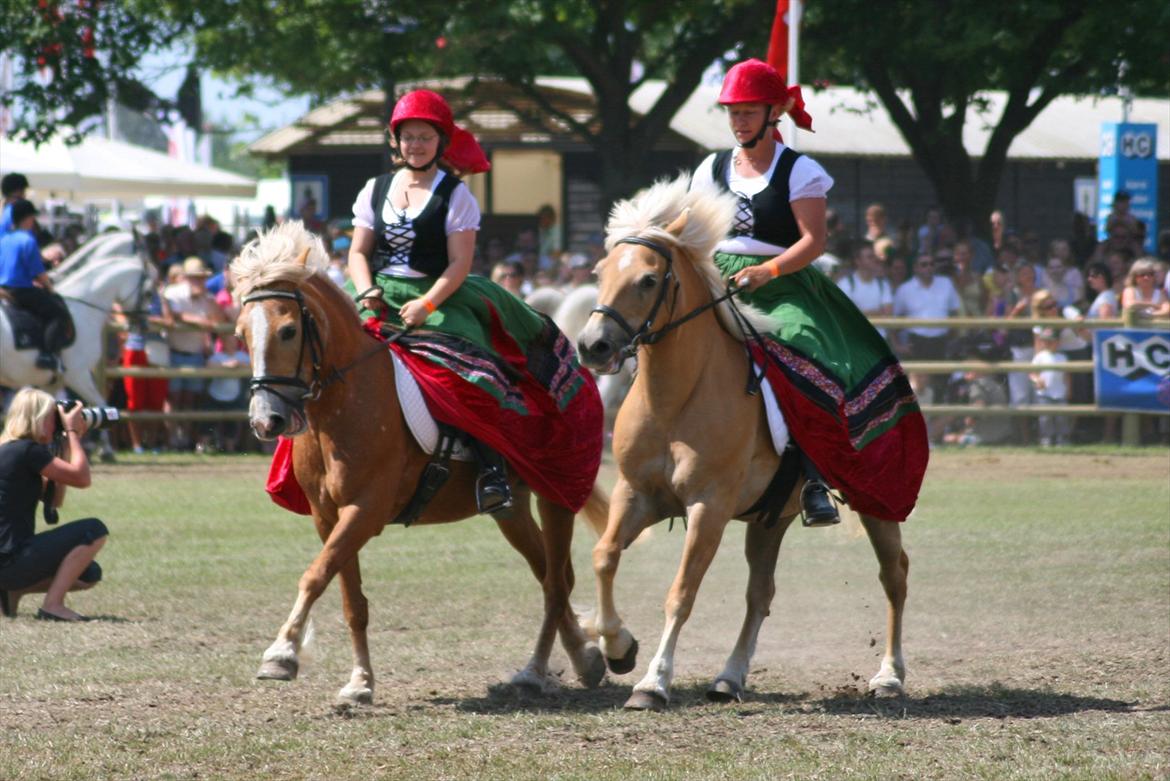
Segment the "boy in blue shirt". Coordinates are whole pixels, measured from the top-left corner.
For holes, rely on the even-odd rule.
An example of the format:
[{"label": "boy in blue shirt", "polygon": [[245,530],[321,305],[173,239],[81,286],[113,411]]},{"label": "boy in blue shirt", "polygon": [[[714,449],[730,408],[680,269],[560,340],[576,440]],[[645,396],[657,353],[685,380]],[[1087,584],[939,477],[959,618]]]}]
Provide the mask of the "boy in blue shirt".
[{"label": "boy in blue shirt", "polygon": [[44,325],[43,349],[35,361],[38,368],[54,371],[60,370],[57,354],[66,339],[70,317],[63,300],[52,292],[52,284],[45,268],[34,232],[38,210],[30,201],[18,199],[9,204],[13,229],[0,236],[0,286],[19,307],[37,316]]}]

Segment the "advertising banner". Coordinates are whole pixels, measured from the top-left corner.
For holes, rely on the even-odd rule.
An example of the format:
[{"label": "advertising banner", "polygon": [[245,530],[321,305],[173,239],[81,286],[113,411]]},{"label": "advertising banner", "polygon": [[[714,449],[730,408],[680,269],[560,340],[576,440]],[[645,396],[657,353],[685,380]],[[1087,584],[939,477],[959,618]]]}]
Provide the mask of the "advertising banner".
[{"label": "advertising banner", "polygon": [[1106,330],[1094,331],[1094,373],[1097,407],[1108,410],[1170,413],[1170,331]]}]

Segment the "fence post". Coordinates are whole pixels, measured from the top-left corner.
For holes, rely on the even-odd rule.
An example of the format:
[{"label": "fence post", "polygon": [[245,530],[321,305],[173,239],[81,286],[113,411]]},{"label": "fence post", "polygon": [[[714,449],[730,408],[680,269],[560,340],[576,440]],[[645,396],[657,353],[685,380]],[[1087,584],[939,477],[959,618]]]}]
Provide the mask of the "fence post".
[{"label": "fence post", "polygon": [[[1121,426],[1121,445],[1129,447],[1135,447],[1141,445],[1141,437],[1140,418],[1138,413],[1129,412],[1122,415]],[[1124,309],[1122,313],[1123,325],[1124,329],[1133,329],[1138,327],[1140,323],[1140,311],[1138,307],[1131,306]]]}]

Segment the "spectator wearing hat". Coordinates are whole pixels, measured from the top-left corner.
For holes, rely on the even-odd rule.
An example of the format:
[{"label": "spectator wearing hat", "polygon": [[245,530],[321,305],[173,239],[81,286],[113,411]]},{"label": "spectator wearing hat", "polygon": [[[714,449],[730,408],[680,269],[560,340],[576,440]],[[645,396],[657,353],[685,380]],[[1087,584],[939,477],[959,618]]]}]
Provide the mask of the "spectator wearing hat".
[{"label": "spectator wearing hat", "polygon": [[19,173],[9,173],[0,180],[0,194],[2,194],[3,206],[0,210],[0,237],[13,230],[15,225],[11,211],[14,202],[25,198],[29,183],[26,177]]},{"label": "spectator wearing hat", "polygon": [[4,289],[20,308],[30,312],[40,319],[44,327],[42,348],[36,359],[36,367],[57,372],[61,367],[57,355],[67,339],[70,320],[69,312],[63,300],[53,292],[53,287],[42,258],[40,248],[35,237],[37,209],[29,200],[17,199],[8,206],[14,228],[0,237],[0,288]]},{"label": "spectator wearing hat", "polygon": [[[198,256],[190,256],[183,261],[181,282],[166,288],[165,296],[174,321],[178,327],[168,330],[171,367],[203,368],[208,354],[209,330],[225,320],[221,309],[205,288],[210,271]],[[205,381],[199,378],[182,377],[170,379],[169,396],[172,410],[194,410],[204,390]],[[187,444],[181,425],[171,430],[176,446],[181,447]]]}]

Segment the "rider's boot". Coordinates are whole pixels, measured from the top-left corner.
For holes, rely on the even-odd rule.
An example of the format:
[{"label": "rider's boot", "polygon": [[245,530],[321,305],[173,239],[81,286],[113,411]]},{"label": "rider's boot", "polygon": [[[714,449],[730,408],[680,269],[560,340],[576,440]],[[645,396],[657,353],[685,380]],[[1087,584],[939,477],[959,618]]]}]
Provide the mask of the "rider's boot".
[{"label": "rider's boot", "polygon": [[820,472],[802,451],[801,453],[802,465],[806,480],[801,492],[802,523],[806,527],[818,527],[834,525],[840,522],[840,516],[830,495],[828,486]]},{"label": "rider's boot", "polygon": [[47,370],[55,372],[60,370],[61,365],[58,357],[55,353],[47,351],[41,351],[37,356],[35,360],[35,364],[38,369]]},{"label": "rider's boot", "polygon": [[472,445],[480,470],[476,482],[476,498],[478,511],[483,514],[490,514],[497,518],[505,518],[510,516],[513,502],[511,489],[507,479],[505,462],[499,453],[478,440],[472,440]]}]

